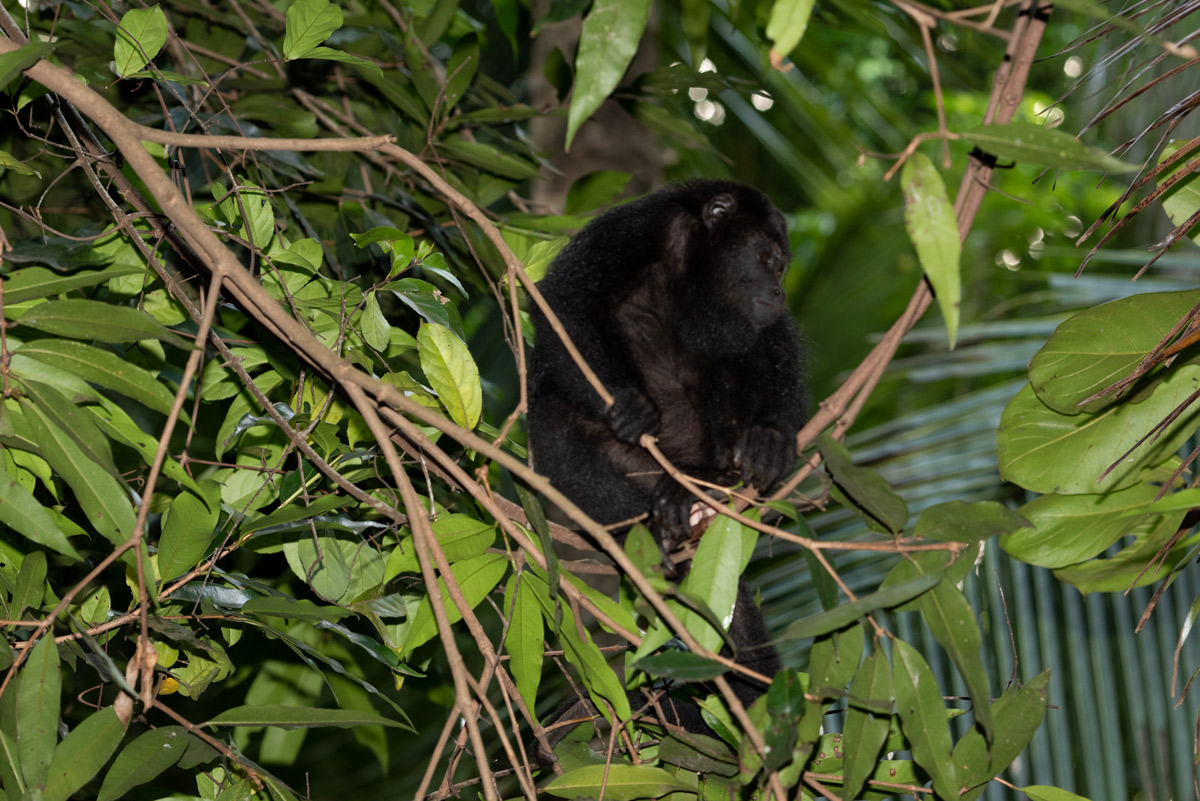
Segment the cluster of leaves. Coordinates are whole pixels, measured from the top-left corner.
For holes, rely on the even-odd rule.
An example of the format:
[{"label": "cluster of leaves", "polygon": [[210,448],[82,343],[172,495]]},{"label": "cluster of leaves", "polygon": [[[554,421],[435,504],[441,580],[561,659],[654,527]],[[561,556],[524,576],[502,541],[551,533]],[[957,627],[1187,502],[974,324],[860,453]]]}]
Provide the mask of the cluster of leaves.
[{"label": "cluster of leaves", "polygon": [[[1195,437],[1200,412],[1195,347],[1200,291],[1176,291],[1134,295],[1079,312],[1061,324],[1029,364],[1029,382],[1005,409],[998,439],[1003,477],[1039,495],[1019,509],[1033,526],[1001,538],[1000,545],[1011,555],[1027,563],[1054,569],[1055,575],[1085,592],[1120,591],[1157,582],[1162,592],[1200,553],[1200,536],[1194,529],[1194,513],[1200,494],[1187,477],[1198,450],[1181,458],[1179,450]],[[1179,176],[1168,169],[1159,178],[1167,188],[1162,205],[1174,224],[1189,229],[1200,205],[1195,176]],[[1181,633],[1181,644],[1200,608],[1196,599]],[[1178,144],[1163,151],[1163,161],[1179,151]]]},{"label": "cluster of leaves", "polygon": [[[247,4],[244,19],[203,3],[170,3],[113,15],[107,8],[32,15],[28,39],[54,38],[54,48],[0,39],[0,85],[21,125],[4,127],[0,189],[10,203],[2,289],[4,402],[0,410],[0,594],[7,624],[0,703],[0,775],[4,797],[229,797],[257,792],[293,799],[309,749],[351,735],[386,771],[395,748],[447,767],[446,786],[463,778],[437,738],[429,700],[454,707],[442,729],[448,738],[465,716],[459,749],[482,720],[494,726],[493,750],[478,742],[468,774],[494,793],[489,762],[503,750],[529,796],[521,750],[544,682],[545,650],[559,650],[609,722],[632,717],[625,684],[582,622],[585,609],[628,643],[626,681],[692,683],[716,739],[642,726],[636,761],[591,748],[583,725],[557,748],[562,770],[544,789],[563,796],[656,797],[672,792],[716,798],[788,787],[875,798],[929,785],[939,798],[974,797],[1023,750],[1043,716],[1046,676],[991,697],[975,613],[957,586],[988,536],[1025,537],[1025,521],[994,504],[950,504],[926,510],[912,526],[916,539],[892,544],[910,526],[906,504],[831,438],[820,445],[833,495],[894,549],[915,548],[869,596],[840,600],[831,567],[817,581],[825,613],[795,623],[782,637],[812,642],[807,672],[784,672],[749,713],[750,728],[702,683],[725,669],[701,652],[718,652],[757,531],[724,516],[703,535],[689,577],[676,587],[654,577],[662,558],[650,536],[635,528],[624,548],[642,583],[625,576],[616,602],[554,562],[550,527],[529,487],[555,495],[523,465],[512,387],[525,327],[521,310],[500,300],[517,282],[514,254],[535,278],[587,214],[612,202],[628,176],[605,172],[578,181],[562,217],[529,215],[508,201],[541,167],[517,122],[541,115],[485,70],[487,26],[455,2],[432,2],[398,15],[389,4],[355,3],[353,17],[326,0],[296,0],[283,11],[266,2]],[[645,27],[649,4],[597,1],[585,17],[568,117],[571,134],[614,89]],[[903,176],[913,240],[954,335],[958,236],[941,177],[918,156]],[[158,174],[111,158],[97,136],[103,97],[140,122],[212,135],[346,138],[345,147],[313,152],[293,141],[268,150],[215,149],[137,128]],[[974,721],[953,737],[948,707],[923,656],[874,620],[878,610],[917,614],[961,673]],[[1038,163],[1094,167],[1097,154],[1053,133],[987,129],[974,135]],[[764,63],[784,58],[804,33],[812,3],[780,0],[762,15]],[[519,9],[514,1],[484,6],[516,50]],[[667,615],[680,619],[701,653],[657,652],[677,634]],[[184,231],[193,223],[222,241],[229,263]],[[174,170],[190,202],[167,196],[152,180]],[[400,148],[349,142],[349,132],[387,133]],[[678,66],[642,83],[663,100]],[[481,207],[503,219],[503,239],[491,238]],[[201,297],[190,286],[197,277],[230,294]],[[782,536],[805,530],[787,503],[772,506],[792,517]],[[706,25],[688,30],[694,52],[703,52]],[[522,504],[496,501],[492,486],[519,496]],[[706,20],[716,5],[683,3]]]}]

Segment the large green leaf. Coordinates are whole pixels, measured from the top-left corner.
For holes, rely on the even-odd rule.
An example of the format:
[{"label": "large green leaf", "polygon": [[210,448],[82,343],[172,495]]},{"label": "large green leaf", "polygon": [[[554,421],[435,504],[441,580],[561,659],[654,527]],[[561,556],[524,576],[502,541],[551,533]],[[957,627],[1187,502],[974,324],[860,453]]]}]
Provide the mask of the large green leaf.
[{"label": "large green leaf", "polygon": [[877,649],[862,665],[856,673],[849,688],[849,707],[846,714],[843,744],[845,753],[844,798],[857,798],[865,782],[873,773],[882,747],[887,738],[893,701],[892,679],[890,667],[884,654]]},{"label": "large green leaf", "polygon": [[21,670],[16,700],[17,746],[20,767],[28,786],[45,785],[58,739],[58,722],[60,706],[61,684],[58,649],[52,636],[43,636],[34,647]]},{"label": "large green leaf", "polygon": [[70,732],[57,748],[50,766],[42,796],[43,801],[65,801],[85,784],[96,776],[120,743],[124,732],[124,726],[113,707],[108,706],[93,713]]},{"label": "large green leaf", "polygon": [[[1194,404],[1149,441],[1133,449],[1136,444],[1161,422],[1193,392],[1200,377],[1200,364],[1176,367],[1148,398],[1139,403],[1124,402],[1096,413],[1060,414],[1041,402],[1030,385],[1025,385],[1004,410],[998,436],[1001,477],[1037,493],[1092,494],[1128,487],[1141,480],[1143,470],[1161,463],[1171,456],[1195,430],[1200,416],[1200,405]],[[1117,466],[1104,475],[1112,464]]]},{"label": "large green leaf", "polygon": [[905,201],[905,220],[906,228],[916,250],[920,264],[933,289],[945,322],[950,349],[954,348],[957,336],[961,295],[960,266],[961,243],[955,214],[940,174],[929,159],[919,152],[914,152],[905,163],[901,171],[900,179]]},{"label": "large green leaf", "polygon": [[23,486],[5,472],[0,471],[0,523],[33,542],[46,546],[74,560],[79,560],[81,557],[57,526],[42,504]]},{"label": "large green leaf", "polygon": [[525,573],[510,576],[506,589],[504,608],[508,615],[508,629],[505,639],[505,649],[510,658],[508,665],[519,692],[529,708],[534,708],[541,677],[543,658],[544,627],[542,614],[532,590],[524,583]]},{"label": "large green leaf", "polygon": [[304,57],[322,43],[335,31],[343,25],[343,15],[341,9],[327,0],[295,0],[287,10],[285,34],[282,51],[285,61]]},{"label": "large green leaf", "polygon": [[958,785],[955,765],[951,758],[952,742],[947,722],[946,709],[941,690],[931,669],[917,650],[904,641],[897,639],[893,641],[893,673],[896,703],[903,733],[911,745],[914,760],[932,777],[935,791],[942,799],[953,799],[957,797]]},{"label": "large green leaf", "polygon": [[[173,393],[159,381],[155,374],[128,361],[111,352],[78,341],[63,339],[41,339],[25,343],[16,352],[74,374],[94,384],[114,391],[163,414],[169,413],[174,399]],[[187,422],[187,412],[181,412],[181,418]]]},{"label": "large green leaf", "polygon": [[127,76],[142,69],[147,63],[158,55],[166,41],[168,33],[168,25],[166,17],[159,6],[155,5],[148,8],[135,8],[128,11],[121,18],[114,46],[114,63],[117,73],[122,76]]},{"label": "large green leaf", "polygon": [[85,340],[97,340],[110,343],[122,343],[156,338],[186,349],[188,343],[173,332],[163,326],[147,313],[141,310],[85,299],[48,300],[33,307],[19,317],[18,323],[55,336]]},{"label": "large green leaf", "polygon": [[558,777],[542,789],[545,793],[566,798],[603,798],[615,801],[631,801],[635,799],[656,798],[672,792],[694,793],[695,788],[661,768],[642,765],[635,766],[615,762],[611,764],[590,765],[574,769]]},{"label": "large green leaf", "polygon": [[[452,573],[469,607],[474,608],[495,588],[507,570],[508,563],[504,555],[487,553],[451,565]],[[410,652],[437,635],[436,622],[427,596],[414,615],[404,649]],[[449,595],[444,580],[439,577],[438,581],[447,617],[451,623],[461,620],[461,614]]]},{"label": "large green leaf", "polygon": [[962,132],[961,136],[983,150],[1006,159],[1063,170],[1098,170],[1117,173],[1127,172],[1137,167],[1124,163],[1098,148],[1087,146],[1065,131],[1031,123],[1011,122],[1013,123],[984,125]]},{"label": "large green leaf", "polygon": [[634,56],[649,16],[650,0],[596,0],[583,22],[575,65],[576,79],[568,115],[566,147],[569,148],[579,128],[617,86]]},{"label": "large green leaf", "polygon": [[455,422],[467,429],[474,429],[480,418],[482,407],[482,390],[477,365],[463,341],[448,328],[433,324],[421,325],[417,338],[422,368],[445,408]]},{"label": "large green leaf", "polygon": [[89,523],[113,544],[122,544],[132,535],[136,518],[125,488],[116,480],[106,468],[89,458],[73,439],[46,416],[42,410],[27,399],[22,399],[22,408],[31,431],[42,449],[42,454],[58,476],[62,477],[73,491]]},{"label": "large green leaf", "polygon": [[115,801],[122,798],[134,787],[147,783],[180,760],[188,745],[187,731],[180,726],[164,726],[144,732],[126,746],[117,757],[108,771],[99,792],[98,801]]},{"label": "large green leaf", "polygon": [[[1020,510],[1034,526],[1001,537],[998,542],[1006,552],[1024,562],[1048,568],[1058,568],[1082,562],[1101,553],[1124,535],[1145,533],[1159,526],[1164,521],[1164,515],[1147,515],[1132,521],[1127,514],[1148,508],[1161,488],[1150,484],[1139,484],[1128,489],[1100,495],[1043,495],[1026,504]],[[1181,522],[1185,509],[1165,516],[1176,524]]]},{"label": "large green leaf", "polygon": [[[1074,415],[1084,411],[1094,412],[1113,404],[1119,400],[1111,394],[1081,406],[1082,401],[1129,374],[1178,321],[1200,302],[1200,290],[1195,291],[1140,294],[1106,303],[1077,313],[1061,324],[1032,360],[1029,367],[1030,382],[1043,404],[1063,414]],[[1141,380],[1133,389],[1142,392],[1164,378],[1166,371],[1158,370]]]},{"label": "large green leaf", "polygon": [[943,581],[922,598],[920,604],[921,612],[933,636],[946,651],[957,668],[974,706],[976,722],[991,742],[994,735],[993,721],[990,712],[989,681],[980,653],[982,641],[979,626],[973,609],[960,589]]},{"label": "large green leaf", "polygon": [[[208,551],[213,539],[218,517],[219,506],[188,492],[182,492],[174,498],[162,521],[162,533],[159,539],[158,558],[158,573],[165,580],[175,578],[195,566]],[[214,497],[220,490],[214,487]]]}]

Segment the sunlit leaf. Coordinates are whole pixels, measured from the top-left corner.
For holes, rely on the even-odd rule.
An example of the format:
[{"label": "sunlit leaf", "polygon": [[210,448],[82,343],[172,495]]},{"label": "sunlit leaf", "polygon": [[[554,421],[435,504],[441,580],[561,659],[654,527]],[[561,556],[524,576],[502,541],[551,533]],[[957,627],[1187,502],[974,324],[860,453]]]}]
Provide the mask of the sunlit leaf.
[{"label": "sunlit leaf", "polygon": [[147,9],[135,8],[127,11],[121,19],[114,45],[114,60],[117,73],[122,76],[126,76],[141,69],[158,55],[166,41],[168,30],[167,19],[159,6],[155,5]]},{"label": "sunlit leaf", "polygon": [[458,424],[468,429],[473,429],[479,421],[482,408],[482,390],[478,369],[470,352],[462,340],[446,327],[432,324],[421,325],[417,337],[422,368],[450,417]]},{"label": "sunlit leaf", "polygon": [[772,49],[781,59],[789,56],[804,36],[813,10],[814,0],[776,0],[771,8],[766,30],[766,36],[772,43]]},{"label": "sunlit leaf", "polygon": [[983,150],[1005,159],[1063,170],[1097,170],[1114,173],[1127,172],[1137,168],[1133,165],[1127,165],[1100,149],[1086,145],[1065,131],[1030,123],[1012,122],[1005,124],[984,125],[962,132],[962,137]]},{"label": "sunlit leaf", "polygon": [[342,26],[343,16],[341,9],[327,0],[295,0],[287,10],[285,34],[282,51],[285,60],[303,58],[323,42],[336,30]]},{"label": "sunlit leaf", "polygon": [[617,86],[634,56],[649,16],[650,0],[596,0],[584,20],[575,64],[576,80],[568,114],[566,145],[568,149],[580,127]]},{"label": "sunlit leaf", "polygon": [[919,261],[934,291],[946,325],[950,350],[955,346],[959,320],[959,306],[961,298],[960,265],[961,244],[955,215],[940,174],[929,159],[918,151],[909,157],[901,171],[900,179],[905,199],[905,218],[906,228],[917,252]]}]

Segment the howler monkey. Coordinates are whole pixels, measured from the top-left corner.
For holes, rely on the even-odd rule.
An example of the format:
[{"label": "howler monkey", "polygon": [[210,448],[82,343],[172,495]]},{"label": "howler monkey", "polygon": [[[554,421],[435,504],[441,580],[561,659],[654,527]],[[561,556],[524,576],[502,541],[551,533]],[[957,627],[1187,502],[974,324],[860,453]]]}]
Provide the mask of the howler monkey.
[{"label": "howler monkey", "polygon": [[[582,356],[615,399],[609,409],[587,381],[537,307],[531,311],[537,338],[529,359],[529,440],[534,467],[599,524],[611,525],[649,513],[651,530],[664,542],[664,554],[687,532],[694,497],[666,474],[638,441],[643,432],[655,435],[663,455],[689,475],[726,485],[742,481],[763,491],[794,466],[796,436],[804,418],[804,393],[797,333],[787,311],[781,280],[791,258],[783,216],[760,191],[729,181],[699,180],[673,185],[610,210],[589,223],[559,255],[538,287]],[[769,676],[780,667],[760,613],[744,586],[740,588],[731,629],[741,663]],[[706,731],[695,706],[675,704],[674,722],[694,731]],[[747,704],[763,692],[762,685],[730,675],[735,691]]]}]

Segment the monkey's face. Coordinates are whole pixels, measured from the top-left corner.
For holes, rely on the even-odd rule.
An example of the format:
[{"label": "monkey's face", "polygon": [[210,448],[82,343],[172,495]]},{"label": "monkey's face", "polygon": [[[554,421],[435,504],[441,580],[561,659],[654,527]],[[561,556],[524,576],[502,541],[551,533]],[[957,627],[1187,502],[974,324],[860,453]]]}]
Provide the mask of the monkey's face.
[{"label": "monkey's face", "polygon": [[718,274],[723,278],[724,291],[737,315],[754,329],[763,329],[777,321],[786,311],[785,298],[781,280],[790,260],[790,254],[785,240],[781,240],[762,227],[746,225],[738,234],[720,243],[716,252]]}]

